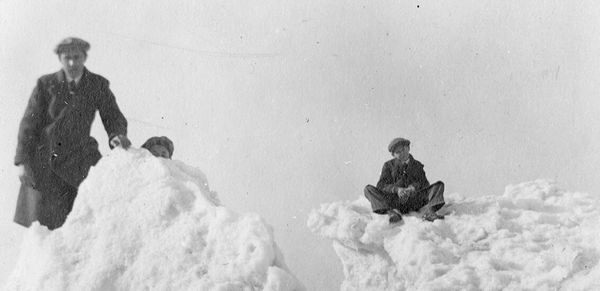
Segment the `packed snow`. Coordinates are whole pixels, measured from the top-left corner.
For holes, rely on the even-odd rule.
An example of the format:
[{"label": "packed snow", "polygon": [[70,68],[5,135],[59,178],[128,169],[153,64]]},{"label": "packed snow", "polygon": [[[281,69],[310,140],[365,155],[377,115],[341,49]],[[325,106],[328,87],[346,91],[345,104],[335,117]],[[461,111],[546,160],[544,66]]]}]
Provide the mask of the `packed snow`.
[{"label": "packed snow", "polygon": [[446,196],[447,204],[441,211],[447,214],[446,219],[433,222],[422,221],[416,213],[405,215],[403,224],[390,226],[387,216],[374,214],[370,210],[370,204],[364,197],[352,202],[336,202],[323,205],[309,215],[308,226],[314,232],[333,241],[333,246],[342,263],[345,278],[341,290],[600,290],[600,221],[599,200],[590,194],[569,192],[557,188],[553,182],[546,180],[538,180],[515,185],[508,185],[503,195],[472,198],[464,198],[457,194]]},{"label": "packed snow", "polygon": [[215,191],[210,190],[206,177],[202,172],[179,161],[156,158],[147,151],[132,148],[127,151],[117,148],[92,168],[88,177],[82,184],[72,212],[63,227],[52,232],[36,223],[26,233],[18,262],[5,287],[6,290],[304,290],[303,286],[286,267],[282,254],[274,241],[272,228],[257,214],[237,214],[221,205]]}]

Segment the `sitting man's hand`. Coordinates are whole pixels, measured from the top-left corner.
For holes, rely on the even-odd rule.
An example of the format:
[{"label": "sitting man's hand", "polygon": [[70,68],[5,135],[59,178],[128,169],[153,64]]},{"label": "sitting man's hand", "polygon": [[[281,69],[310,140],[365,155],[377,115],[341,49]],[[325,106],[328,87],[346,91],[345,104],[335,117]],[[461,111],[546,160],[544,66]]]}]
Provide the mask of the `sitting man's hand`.
[{"label": "sitting man's hand", "polygon": [[414,185],[413,187],[412,185],[410,186],[405,188],[401,187],[399,187],[398,186],[397,193],[399,196],[408,195],[415,191]]},{"label": "sitting man's hand", "polygon": [[399,187],[397,191],[399,196],[401,197],[409,194],[410,192],[408,188]]},{"label": "sitting man's hand", "polygon": [[405,203],[407,202],[409,197],[410,191],[408,188],[398,187],[397,192],[400,203]]},{"label": "sitting man's hand", "polygon": [[116,135],[110,140],[110,144],[113,148],[116,147],[121,147],[124,149],[128,149],[131,145],[131,143],[129,139],[124,135]]},{"label": "sitting man's hand", "polygon": [[400,187],[398,187],[397,190],[397,194],[400,196],[404,194],[406,190],[406,188]]}]

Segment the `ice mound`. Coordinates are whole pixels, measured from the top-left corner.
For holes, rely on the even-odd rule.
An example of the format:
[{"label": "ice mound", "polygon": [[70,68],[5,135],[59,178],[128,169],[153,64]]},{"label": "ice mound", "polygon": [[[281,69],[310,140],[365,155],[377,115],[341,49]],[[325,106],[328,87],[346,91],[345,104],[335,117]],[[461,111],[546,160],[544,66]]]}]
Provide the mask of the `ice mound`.
[{"label": "ice mound", "polygon": [[345,278],[341,290],[600,290],[600,202],[589,194],[567,192],[559,189],[547,179],[507,186],[504,195],[465,199],[456,194],[447,196],[448,206],[441,210],[447,213],[446,219],[433,222],[425,222],[415,215],[404,216],[404,225],[389,226],[387,216],[371,214],[369,203],[364,197],[352,202],[337,202],[323,205],[317,210],[313,210],[308,219],[308,226],[314,232],[333,241],[333,246],[343,265]]},{"label": "ice mound", "polygon": [[92,168],[88,177],[82,184],[72,212],[63,227],[52,232],[36,223],[25,235],[19,260],[4,289],[11,290],[304,290],[302,284],[290,273],[274,240],[272,228],[257,214],[237,214],[220,205],[216,193],[210,190],[205,175],[200,171],[181,162],[155,158],[145,150],[131,149],[127,151],[116,149]]}]

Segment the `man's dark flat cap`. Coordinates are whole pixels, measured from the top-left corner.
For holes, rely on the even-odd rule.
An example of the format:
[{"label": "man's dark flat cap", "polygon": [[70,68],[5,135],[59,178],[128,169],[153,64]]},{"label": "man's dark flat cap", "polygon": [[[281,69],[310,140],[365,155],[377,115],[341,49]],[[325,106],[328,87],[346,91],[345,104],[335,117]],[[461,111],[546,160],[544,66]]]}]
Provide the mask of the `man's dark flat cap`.
[{"label": "man's dark flat cap", "polygon": [[56,54],[60,54],[67,49],[73,48],[77,48],[79,49],[86,54],[87,54],[87,52],[90,48],[90,44],[86,41],[82,39],[74,37],[69,37],[64,39],[56,46],[55,50],[54,50]]},{"label": "man's dark flat cap", "polygon": [[168,138],[165,136],[154,136],[156,137],[152,137],[145,142],[141,147],[150,150],[151,147],[155,145],[159,145],[163,146],[169,151],[170,157],[172,157],[174,150],[174,145],[172,141]]},{"label": "man's dark flat cap", "polygon": [[399,146],[410,146],[410,141],[404,138],[399,137],[394,139],[390,142],[390,143],[388,147],[389,152],[393,153],[395,149]]}]

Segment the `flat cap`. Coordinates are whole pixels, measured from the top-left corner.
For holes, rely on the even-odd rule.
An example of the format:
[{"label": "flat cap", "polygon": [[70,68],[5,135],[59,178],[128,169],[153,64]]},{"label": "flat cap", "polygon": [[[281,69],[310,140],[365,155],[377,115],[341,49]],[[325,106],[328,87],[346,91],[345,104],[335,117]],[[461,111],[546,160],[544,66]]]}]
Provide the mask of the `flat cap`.
[{"label": "flat cap", "polygon": [[65,50],[71,48],[77,48],[81,50],[83,52],[87,54],[87,52],[90,48],[90,44],[86,41],[82,39],[74,37],[69,37],[64,39],[56,46],[55,50],[54,50],[56,54],[60,54],[61,53]]},{"label": "flat cap", "polygon": [[404,138],[399,137],[394,139],[390,142],[390,143],[388,147],[389,152],[393,153],[394,150],[399,146],[410,146],[410,141]]},{"label": "flat cap", "polygon": [[155,145],[159,145],[163,146],[169,151],[170,157],[173,155],[174,149],[174,145],[172,141],[168,138],[165,136],[156,136],[148,139],[141,147],[150,150],[151,147]]}]

